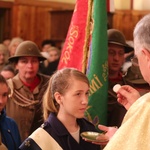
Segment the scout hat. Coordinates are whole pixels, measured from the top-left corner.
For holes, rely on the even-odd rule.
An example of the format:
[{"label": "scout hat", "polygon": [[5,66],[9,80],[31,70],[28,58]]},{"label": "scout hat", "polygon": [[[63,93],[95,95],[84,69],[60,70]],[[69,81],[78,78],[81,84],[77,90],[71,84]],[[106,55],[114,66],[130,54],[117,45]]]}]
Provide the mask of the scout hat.
[{"label": "scout hat", "polygon": [[133,84],[146,84],[148,83],[144,80],[138,65],[138,61],[136,57],[134,58],[133,58],[131,62],[132,62],[132,66],[130,67],[129,68],[125,76],[124,77],[125,80]]},{"label": "scout hat", "polygon": [[108,39],[108,43],[111,43],[123,46],[125,47],[125,53],[126,53],[130,52],[134,50],[133,47],[129,46],[126,42],[125,37],[123,34],[123,33],[116,29],[108,29],[107,31]]},{"label": "scout hat", "polygon": [[41,55],[40,52],[39,48],[38,47],[34,42],[30,41],[23,41],[23,42],[19,44],[17,48],[14,56],[8,58],[10,59],[7,59],[11,62],[15,62],[17,61],[19,57],[28,56],[38,57],[40,61],[42,61],[46,59],[46,58]]}]

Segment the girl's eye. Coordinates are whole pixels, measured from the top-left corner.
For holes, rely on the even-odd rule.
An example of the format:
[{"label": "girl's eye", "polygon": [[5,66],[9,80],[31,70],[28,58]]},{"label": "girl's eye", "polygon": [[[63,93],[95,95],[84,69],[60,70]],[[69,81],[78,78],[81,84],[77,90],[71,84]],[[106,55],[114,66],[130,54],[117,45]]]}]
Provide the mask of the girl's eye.
[{"label": "girl's eye", "polygon": [[80,95],[80,93],[77,93],[77,95]]},{"label": "girl's eye", "polygon": [[89,96],[89,92],[90,91],[86,92],[86,95]]}]

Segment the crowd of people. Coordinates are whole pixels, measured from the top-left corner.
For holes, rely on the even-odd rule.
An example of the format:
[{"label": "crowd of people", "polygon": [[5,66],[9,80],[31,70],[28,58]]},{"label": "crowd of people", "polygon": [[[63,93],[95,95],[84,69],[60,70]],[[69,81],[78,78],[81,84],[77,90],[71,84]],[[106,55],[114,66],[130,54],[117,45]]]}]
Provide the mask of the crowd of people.
[{"label": "crowd of people", "polygon": [[[7,47],[3,44],[0,45],[0,54],[1,52],[0,58],[2,63],[1,68],[0,74],[5,80],[9,88],[2,93],[0,98],[6,96],[5,101],[0,99],[0,106],[4,109],[0,110],[2,119],[2,126],[0,126],[0,130],[2,142],[9,150],[16,150],[23,141],[36,129],[43,123],[42,108],[42,99],[45,92],[48,86],[48,82],[50,78],[50,75],[45,75],[40,72],[40,66],[41,62],[47,60],[41,53],[41,51],[38,46],[34,42],[30,41],[20,40],[20,38],[14,38],[10,43]],[[10,121],[5,121],[6,114],[11,118]],[[13,50],[14,54],[10,55],[9,50],[10,46]],[[12,140],[11,142],[9,139],[11,135]],[[15,131],[11,131],[13,127]],[[14,47],[12,41],[15,43]],[[16,135],[13,133],[16,132]],[[8,98],[7,100],[6,102],[6,98]],[[6,135],[9,134],[9,136]]]},{"label": "crowd of people", "polygon": [[[150,81],[149,77],[150,55],[149,37],[150,29],[150,15],[147,15],[139,21],[135,27],[133,35],[134,35],[134,46],[128,44],[124,35],[122,32],[116,29],[108,29],[107,33],[108,37],[108,77],[109,81],[108,92],[108,114],[106,126],[100,125],[97,127],[105,132],[104,137],[109,139],[109,141],[102,143],[98,141],[102,137],[97,137],[97,141],[98,142],[91,142],[86,139],[84,139],[80,136],[81,132],[88,131],[96,132],[97,130],[93,124],[84,119],[84,113],[88,105],[89,83],[88,79],[85,74],[73,68],[68,68],[57,70],[61,52],[52,40],[44,40],[41,45],[41,51],[36,43],[17,37],[10,40],[5,40],[0,46],[0,138],[0,148],[3,147],[7,150],[14,150],[18,149],[23,150],[37,150],[49,148],[50,149],[56,149],[73,150],[77,149],[96,150],[102,149],[109,150],[120,150],[141,149],[146,150],[150,149],[150,145],[148,141],[149,133],[149,121],[148,117],[149,111],[149,88]],[[132,55],[131,64],[126,71],[122,70],[128,55]],[[113,90],[114,85],[119,83],[121,87],[116,94]],[[104,145],[104,148],[103,148],[99,145]]]}]

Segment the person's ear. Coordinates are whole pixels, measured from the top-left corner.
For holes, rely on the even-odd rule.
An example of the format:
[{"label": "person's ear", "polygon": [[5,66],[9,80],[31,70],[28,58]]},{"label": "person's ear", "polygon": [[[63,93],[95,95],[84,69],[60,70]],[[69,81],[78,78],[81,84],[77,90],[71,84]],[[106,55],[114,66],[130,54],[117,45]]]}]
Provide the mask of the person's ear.
[{"label": "person's ear", "polygon": [[142,55],[144,55],[144,57],[146,60],[146,61],[150,63],[150,52],[148,50],[144,49],[142,51]]},{"label": "person's ear", "polygon": [[54,96],[56,101],[59,105],[62,103],[62,96],[59,92],[55,92]]},{"label": "person's ear", "polygon": [[143,59],[144,58],[146,62],[146,63],[148,66],[149,69],[150,67],[150,52],[148,50],[144,49],[142,51],[142,55],[144,55]]}]

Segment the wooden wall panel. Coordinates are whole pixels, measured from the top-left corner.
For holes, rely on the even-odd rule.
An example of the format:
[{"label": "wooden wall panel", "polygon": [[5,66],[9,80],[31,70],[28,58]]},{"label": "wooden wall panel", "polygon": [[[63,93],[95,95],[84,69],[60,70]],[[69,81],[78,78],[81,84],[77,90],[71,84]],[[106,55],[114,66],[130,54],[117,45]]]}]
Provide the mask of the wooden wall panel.
[{"label": "wooden wall panel", "polygon": [[0,8],[12,8],[13,4],[13,2],[10,2],[0,1]]},{"label": "wooden wall panel", "polygon": [[51,38],[54,40],[64,40],[66,37],[70,23],[72,16],[73,11],[71,10],[65,10],[67,11],[61,10],[56,10],[54,11],[50,11],[49,14],[50,12],[51,22],[51,26],[50,30],[51,34]]},{"label": "wooden wall panel", "polygon": [[9,38],[10,38],[11,32],[12,20],[11,16],[12,12],[11,9],[12,11],[13,4],[12,2],[8,2],[0,1],[0,41],[1,43],[4,39]]},{"label": "wooden wall panel", "polygon": [[[12,35],[11,33],[12,37],[14,37],[19,36],[26,40],[31,40],[35,42],[40,46],[43,40],[52,38],[57,40],[59,39],[60,41],[59,34],[60,29],[58,26],[58,21],[60,20],[57,20],[58,16],[59,15],[55,16],[55,19],[51,17],[51,15],[50,11],[60,11],[64,12],[69,10],[65,8],[65,7],[57,5],[57,9],[55,3],[53,3],[54,9],[52,6],[51,8],[50,2],[37,2],[37,3],[34,1],[28,2],[23,0],[19,0],[14,3],[13,10],[13,16]],[[58,34],[58,38],[55,31],[55,34],[55,35],[51,32],[55,30],[59,30],[57,32]],[[62,25],[62,31],[60,32],[65,32],[66,35],[66,29],[63,31],[63,23]],[[73,7],[70,7],[69,9],[73,11]],[[54,23],[57,22],[57,24]],[[67,27],[68,29],[68,24]]]},{"label": "wooden wall panel", "polygon": [[[9,9],[6,16],[4,21],[6,25],[4,30],[8,37],[10,34],[10,38],[18,36],[21,37],[26,40],[31,40],[35,42],[40,46],[42,41],[45,39],[47,39],[51,38],[55,40],[59,41],[63,40],[66,35],[74,7],[74,5],[67,4],[55,2],[47,2],[31,0],[15,0],[14,3],[6,2],[1,2],[0,0],[0,9],[3,3],[3,8],[7,8]],[[150,12],[149,11],[145,11],[125,10],[116,10],[114,14],[115,15],[108,16],[111,18],[107,19],[111,22],[111,27],[114,28],[121,30],[125,35],[127,40],[133,40],[133,35],[132,37],[134,27],[139,20],[146,14]]]},{"label": "wooden wall panel", "polygon": [[33,29],[34,31],[35,16],[34,18],[35,12],[35,7],[29,6],[31,7],[27,6],[15,6],[14,9],[14,14],[17,14],[13,16],[15,16],[16,20],[13,24],[13,36],[17,35],[25,39],[29,38],[29,39],[34,37],[32,35],[34,34]]},{"label": "wooden wall panel", "polygon": [[47,9],[34,6],[26,6],[22,5],[24,6],[15,6],[13,12],[17,15],[13,15],[15,16],[13,20],[16,20],[13,24],[12,36],[19,36],[26,40],[31,40],[39,44],[39,46],[43,39],[48,38],[50,38],[50,17],[49,12]]},{"label": "wooden wall panel", "polygon": [[127,40],[132,40],[133,38],[132,34],[133,32],[134,23],[133,21],[132,12],[130,11],[116,11],[113,18],[113,28],[114,28],[118,29],[124,33]]},{"label": "wooden wall panel", "polygon": [[38,43],[41,43],[43,39],[46,39],[51,38],[50,31],[51,23],[49,11],[49,8],[45,8],[45,9],[38,7],[36,9],[35,23],[34,26],[35,24],[34,30],[35,28],[34,33],[36,33],[35,41],[38,41]]},{"label": "wooden wall panel", "polygon": [[144,11],[128,10],[116,10],[113,17],[113,28],[115,28],[123,32],[127,40],[133,40],[133,32],[134,28],[137,23],[142,17],[150,12],[150,11]]}]

